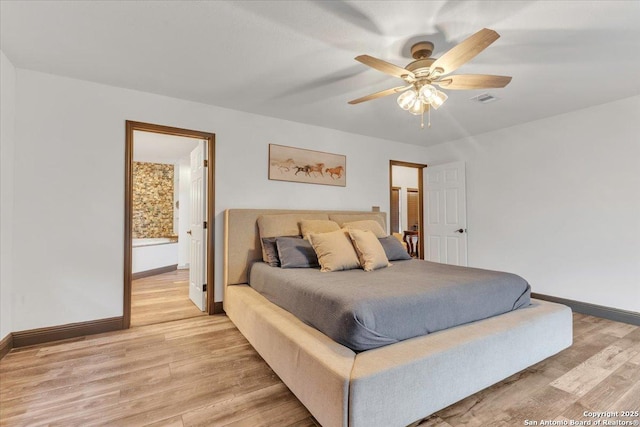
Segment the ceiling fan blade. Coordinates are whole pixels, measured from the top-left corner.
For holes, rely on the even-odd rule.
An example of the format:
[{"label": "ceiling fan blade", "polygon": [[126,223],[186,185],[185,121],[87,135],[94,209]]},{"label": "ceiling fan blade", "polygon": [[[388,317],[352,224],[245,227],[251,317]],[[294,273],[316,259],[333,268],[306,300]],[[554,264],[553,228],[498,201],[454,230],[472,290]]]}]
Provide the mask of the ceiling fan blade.
[{"label": "ceiling fan blade", "polygon": [[438,75],[445,75],[452,72],[476,56],[500,37],[498,33],[492,30],[484,28],[466,39],[448,51],[435,61],[431,66],[431,70],[439,70]]},{"label": "ceiling fan blade", "polygon": [[348,102],[348,103],[352,105],[371,100],[401,92],[413,87],[411,84],[407,86],[401,86],[385,90],[368,95]]},{"label": "ceiling fan blade", "polygon": [[380,71],[387,74],[404,79],[407,76],[411,78],[411,79],[415,79],[415,75],[410,71],[387,62],[367,55],[360,55],[354,59],[364,64]]},{"label": "ceiling fan blade", "polygon": [[440,80],[432,82],[446,89],[460,90],[473,89],[498,88],[504,87],[512,80],[512,76],[482,75],[453,75],[444,77]]}]

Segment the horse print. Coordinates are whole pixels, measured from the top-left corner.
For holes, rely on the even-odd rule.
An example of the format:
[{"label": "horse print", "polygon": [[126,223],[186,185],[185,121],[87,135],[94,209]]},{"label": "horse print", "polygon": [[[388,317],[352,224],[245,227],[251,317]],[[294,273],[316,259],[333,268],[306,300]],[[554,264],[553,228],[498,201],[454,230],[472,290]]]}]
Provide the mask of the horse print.
[{"label": "horse print", "polygon": [[324,176],[323,169],[324,167],[324,163],[318,163],[314,165],[296,166],[295,165],[296,172],[293,174],[296,175],[301,172],[303,172],[307,176],[312,176],[311,174],[313,173],[313,176],[318,176],[317,175],[318,172],[322,176]]},{"label": "horse print", "polygon": [[306,165],[304,166],[294,166],[296,170],[295,175],[297,175],[299,174],[297,173],[304,172],[306,176],[310,176],[310,171],[311,167],[310,165]]},{"label": "horse print", "polygon": [[333,179],[337,179],[341,178],[344,170],[343,166],[338,166],[333,168],[328,168],[324,171]]},{"label": "horse print", "polygon": [[271,166],[278,168],[278,169],[281,173],[284,172],[288,172],[293,168],[295,167],[295,163],[293,159],[291,158],[286,159],[288,160],[282,161],[271,161]]},{"label": "horse print", "polygon": [[346,187],[346,156],[342,155],[284,146],[273,144],[269,144],[268,178],[271,180],[318,184]]}]

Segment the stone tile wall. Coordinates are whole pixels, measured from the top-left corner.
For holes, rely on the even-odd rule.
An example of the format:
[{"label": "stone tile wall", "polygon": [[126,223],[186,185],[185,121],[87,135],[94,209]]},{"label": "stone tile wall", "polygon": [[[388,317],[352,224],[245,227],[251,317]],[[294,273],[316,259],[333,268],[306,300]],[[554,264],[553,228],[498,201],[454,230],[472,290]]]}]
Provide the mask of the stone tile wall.
[{"label": "stone tile wall", "polygon": [[139,162],[133,162],[133,238],[168,237],[174,235],[173,225],[174,177],[174,165],[166,164]]}]

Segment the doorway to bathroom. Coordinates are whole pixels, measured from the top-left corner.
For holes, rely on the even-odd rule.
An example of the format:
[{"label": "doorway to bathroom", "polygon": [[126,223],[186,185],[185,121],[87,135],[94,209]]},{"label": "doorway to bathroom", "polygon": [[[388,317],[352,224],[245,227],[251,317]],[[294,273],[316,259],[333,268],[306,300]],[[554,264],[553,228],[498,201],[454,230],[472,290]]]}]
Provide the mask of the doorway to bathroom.
[{"label": "doorway to bathroom", "polygon": [[389,220],[391,232],[404,242],[410,255],[415,258],[424,258],[423,227],[423,169],[428,165],[400,161],[390,160],[390,209]]},{"label": "doorway to bathroom", "polygon": [[213,286],[214,172],[215,134],[138,122],[126,121],[125,232],[124,327],[145,325],[211,314],[219,310],[214,301]]}]

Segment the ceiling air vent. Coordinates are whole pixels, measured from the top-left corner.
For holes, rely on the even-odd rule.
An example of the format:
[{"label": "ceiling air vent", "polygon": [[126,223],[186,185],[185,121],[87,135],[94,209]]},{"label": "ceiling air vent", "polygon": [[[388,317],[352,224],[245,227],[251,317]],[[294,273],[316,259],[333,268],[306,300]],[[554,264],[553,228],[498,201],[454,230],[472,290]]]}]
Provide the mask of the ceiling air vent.
[{"label": "ceiling air vent", "polygon": [[471,98],[471,101],[477,102],[483,104],[489,103],[492,102],[497,101],[499,98],[496,97],[487,93],[485,93]]}]

